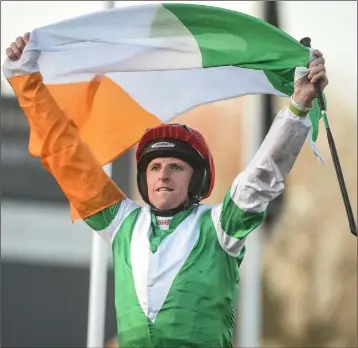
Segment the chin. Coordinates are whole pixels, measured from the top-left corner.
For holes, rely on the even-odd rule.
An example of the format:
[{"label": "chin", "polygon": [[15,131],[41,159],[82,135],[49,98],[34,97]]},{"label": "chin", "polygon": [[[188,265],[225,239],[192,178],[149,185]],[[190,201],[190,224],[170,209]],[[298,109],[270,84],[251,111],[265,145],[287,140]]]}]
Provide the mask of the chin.
[{"label": "chin", "polygon": [[157,209],[167,211],[165,210],[170,210],[175,208],[179,206],[179,204],[174,205],[172,204],[168,204],[162,203],[164,204],[156,204],[154,205]]},{"label": "chin", "polygon": [[171,202],[164,200],[160,200],[152,204],[155,206],[156,209],[167,211],[165,210],[169,210],[177,208],[181,203],[175,202]]}]

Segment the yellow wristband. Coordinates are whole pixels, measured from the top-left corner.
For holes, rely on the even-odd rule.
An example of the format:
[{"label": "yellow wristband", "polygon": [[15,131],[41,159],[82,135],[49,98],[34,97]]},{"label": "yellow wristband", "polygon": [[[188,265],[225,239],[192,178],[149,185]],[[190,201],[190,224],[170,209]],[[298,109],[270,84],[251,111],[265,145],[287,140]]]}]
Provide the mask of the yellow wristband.
[{"label": "yellow wristband", "polygon": [[295,114],[296,116],[301,117],[306,117],[308,112],[309,111],[305,112],[304,112],[300,110],[290,103],[289,106],[289,110]]}]

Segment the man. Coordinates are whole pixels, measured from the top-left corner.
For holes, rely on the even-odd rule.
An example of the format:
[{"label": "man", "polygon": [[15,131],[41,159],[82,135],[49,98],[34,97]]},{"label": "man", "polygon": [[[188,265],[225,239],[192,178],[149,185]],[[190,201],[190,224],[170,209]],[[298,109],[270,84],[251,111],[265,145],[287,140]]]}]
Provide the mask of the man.
[{"label": "man", "polygon": [[237,176],[221,203],[213,207],[199,204],[201,200],[209,196],[214,185],[215,171],[211,152],[200,133],[183,125],[163,125],[146,131],[140,141],[136,152],[138,189],[146,204],[142,206],[125,197],[105,173],[88,148],[80,139],[77,127],[60,110],[42,82],[42,78],[37,68],[37,52],[23,51],[30,34],[25,34],[10,45],[6,52],[9,59],[4,63],[4,72],[15,92],[32,128],[42,140],[41,160],[57,181],[65,194],[87,224],[112,244],[115,275],[115,299],[119,345],[123,347],[231,347],[239,281],[239,267],[245,252],[244,242],[248,234],[263,222],[268,203],[283,192],[285,177],[291,169],[309,132],[310,127],[306,116],[316,95],[313,84],[318,82],[323,90],[328,83],[323,55],[315,49],[312,54],[317,58],[311,62],[309,71],[298,78],[290,104],[279,112],[270,131],[259,150],[247,168]]}]

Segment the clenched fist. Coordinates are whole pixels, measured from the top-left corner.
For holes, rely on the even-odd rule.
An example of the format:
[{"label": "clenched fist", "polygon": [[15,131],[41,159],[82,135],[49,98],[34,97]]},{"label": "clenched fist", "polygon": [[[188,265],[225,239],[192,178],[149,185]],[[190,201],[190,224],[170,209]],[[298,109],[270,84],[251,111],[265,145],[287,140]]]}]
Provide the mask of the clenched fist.
[{"label": "clenched fist", "polygon": [[320,88],[323,91],[328,84],[328,80],[326,72],[325,61],[322,53],[318,50],[313,50],[311,53],[315,59],[311,60],[309,67],[308,75],[305,76],[296,81],[294,89],[293,99],[302,106],[307,107],[312,107],[313,100],[316,96],[316,91],[314,85],[317,84]]}]

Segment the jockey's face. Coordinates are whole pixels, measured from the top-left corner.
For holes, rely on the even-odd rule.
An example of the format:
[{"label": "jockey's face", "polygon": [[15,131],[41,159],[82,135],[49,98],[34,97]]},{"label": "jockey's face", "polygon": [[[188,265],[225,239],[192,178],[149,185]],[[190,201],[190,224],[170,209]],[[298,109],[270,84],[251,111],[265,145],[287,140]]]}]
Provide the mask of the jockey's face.
[{"label": "jockey's face", "polygon": [[148,164],[146,172],[148,192],[148,197],[151,204],[158,209],[163,210],[169,210],[177,207],[188,199],[188,192],[189,186],[193,173],[193,167],[186,162],[176,158],[155,158]]}]

